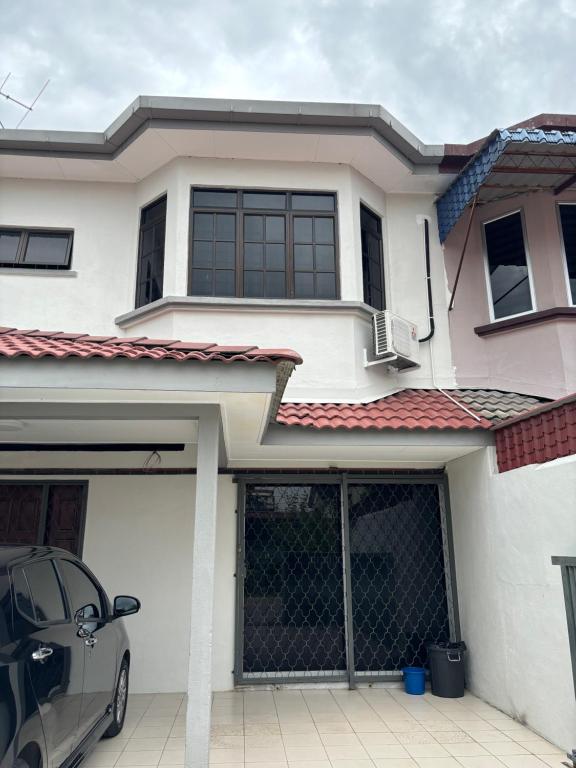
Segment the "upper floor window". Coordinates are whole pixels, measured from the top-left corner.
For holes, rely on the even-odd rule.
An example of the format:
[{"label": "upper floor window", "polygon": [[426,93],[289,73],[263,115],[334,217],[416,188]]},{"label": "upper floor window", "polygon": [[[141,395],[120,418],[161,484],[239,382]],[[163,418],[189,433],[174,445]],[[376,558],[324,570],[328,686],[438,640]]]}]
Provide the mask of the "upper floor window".
[{"label": "upper floor window", "polygon": [[525,245],[521,213],[519,211],[485,223],[484,228],[488,274],[493,316],[495,320],[528,312],[533,309],[533,303],[530,273]]},{"label": "upper floor window", "polygon": [[364,206],[360,206],[361,227],[361,237],[363,282],[364,302],[375,309],[380,310],[385,310],[385,298],[382,239],[382,226],[381,219]]},{"label": "upper floor window", "polygon": [[163,281],[166,217],[167,198],[164,197],[142,209],[140,223],[136,296],[135,304],[136,308],[152,302],[162,297],[163,293]]},{"label": "upper floor window", "polygon": [[565,256],[570,297],[571,303],[576,304],[576,204],[564,204],[559,206]]},{"label": "upper floor window", "polygon": [[327,193],[210,189],[197,188],[192,190],[189,294],[196,296],[270,298],[335,299],[338,295],[336,260],[337,220],[335,195]]},{"label": "upper floor window", "polygon": [[0,267],[39,269],[69,269],[72,249],[73,233],[67,230],[53,230],[2,228],[0,232]]}]

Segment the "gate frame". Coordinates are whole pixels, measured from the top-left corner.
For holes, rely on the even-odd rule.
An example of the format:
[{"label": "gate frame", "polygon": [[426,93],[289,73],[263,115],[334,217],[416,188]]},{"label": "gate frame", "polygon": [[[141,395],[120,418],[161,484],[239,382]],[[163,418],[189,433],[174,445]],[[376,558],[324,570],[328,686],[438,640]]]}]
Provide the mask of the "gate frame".
[{"label": "gate frame", "polygon": [[[236,596],[233,681],[236,687],[268,685],[282,685],[298,683],[348,683],[350,689],[356,688],[358,684],[380,682],[396,682],[402,679],[402,674],[396,671],[361,674],[356,673],[354,662],[352,615],[351,578],[349,560],[348,484],[424,484],[437,486],[444,561],[445,582],[450,636],[453,641],[461,641],[452,524],[447,473],[430,473],[426,471],[411,470],[406,474],[388,471],[367,473],[343,469],[317,473],[292,469],[284,471],[244,473],[235,475],[234,481],[238,484],[236,562]],[[344,674],[279,675],[245,679],[243,669],[244,611],[245,552],[244,529],[246,493],[246,485],[289,485],[291,480],[294,485],[319,484],[340,485],[341,506],[344,624],[347,668]]]}]

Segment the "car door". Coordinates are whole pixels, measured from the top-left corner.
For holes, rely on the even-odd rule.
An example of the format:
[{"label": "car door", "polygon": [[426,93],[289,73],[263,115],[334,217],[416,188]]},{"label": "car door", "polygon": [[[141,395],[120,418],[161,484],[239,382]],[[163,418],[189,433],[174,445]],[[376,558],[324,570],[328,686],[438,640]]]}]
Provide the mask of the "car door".
[{"label": "car door", "polygon": [[117,634],[108,614],[108,601],[102,588],[90,574],[76,560],[59,558],[58,567],[66,586],[73,616],[82,634],[85,651],[84,685],[80,721],[81,737],[85,736],[107,712],[113,700],[116,682],[117,669],[118,641]]},{"label": "car door", "polygon": [[77,628],[71,620],[65,601],[61,583],[51,559],[44,559],[13,568],[11,574],[15,604],[14,625],[18,656],[23,659],[28,671],[40,713],[48,755],[49,766],[58,767],[76,747],[82,699],[84,667],[84,645],[77,635]]}]

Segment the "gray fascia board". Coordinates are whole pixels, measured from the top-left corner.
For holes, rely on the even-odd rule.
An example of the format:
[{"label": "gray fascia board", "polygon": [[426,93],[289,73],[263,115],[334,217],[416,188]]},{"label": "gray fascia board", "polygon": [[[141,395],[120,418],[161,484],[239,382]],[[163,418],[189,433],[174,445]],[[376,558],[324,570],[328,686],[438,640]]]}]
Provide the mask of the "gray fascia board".
[{"label": "gray fascia board", "polygon": [[101,390],[166,391],[258,393],[274,394],[276,390],[276,368],[273,364],[233,362],[234,363],[143,359],[129,360],[118,358],[108,360],[93,358],[84,359],[71,357],[64,359],[57,359],[46,357],[36,359],[21,357],[0,359],[0,411],[2,407],[2,388],[93,389]]},{"label": "gray fascia board", "polygon": [[444,154],[444,145],[428,145],[423,143],[392,115],[379,105],[335,103],[231,100],[140,96],[102,133],[34,130],[0,129],[0,151],[4,154],[46,154],[58,156],[83,155],[100,159],[114,157],[144,127],[157,121],[168,120],[198,126],[199,123],[231,126],[250,125],[325,128],[372,129],[414,165],[438,165]]},{"label": "gray fascia board", "polygon": [[167,296],[149,304],[116,317],[114,322],[121,327],[128,327],[138,321],[151,318],[169,311],[220,310],[229,310],[245,312],[262,310],[276,312],[300,312],[355,313],[370,321],[375,311],[363,302],[344,300],[305,300],[283,299],[262,299],[174,296]]},{"label": "gray fascia board", "polygon": [[403,446],[412,447],[431,446],[486,447],[494,444],[494,436],[487,430],[376,430],[318,429],[302,427],[289,427],[277,424],[270,426],[262,442],[263,445],[288,446],[333,446],[337,445],[348,446],[387,446],[398,447]]}]

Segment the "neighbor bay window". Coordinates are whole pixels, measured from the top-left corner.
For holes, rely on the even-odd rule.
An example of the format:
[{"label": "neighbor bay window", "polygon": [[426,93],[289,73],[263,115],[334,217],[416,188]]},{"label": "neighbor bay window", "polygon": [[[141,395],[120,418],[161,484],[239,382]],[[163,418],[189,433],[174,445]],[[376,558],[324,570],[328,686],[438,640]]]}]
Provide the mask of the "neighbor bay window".
[{"label": "neighbor bay window", "polygon": [[572,304],[576,304],[576,204],[561,204],[559,208],[564,247],[569,293],[569,297]]},{"label": "neighbor bay window", "polygon": [[338,298],[336,195],[324,193],[212,189],[196,188],[192,190],[191,219],[191,244],[189,278],[189,295],[196,296],[263,298],[332,299]]},{"label": "neighbor bay window", "polygon": [[518,211],[484,223],[484,229],[489,287],[493,316],[496,320],[528,312],[534,309],[531,286],[531,279],[524,239],[523,225],[521,213]]}]

